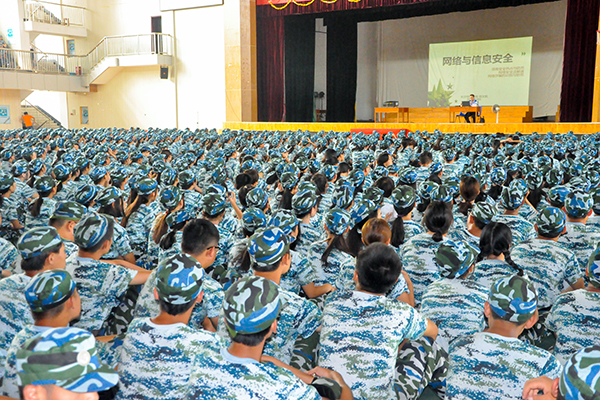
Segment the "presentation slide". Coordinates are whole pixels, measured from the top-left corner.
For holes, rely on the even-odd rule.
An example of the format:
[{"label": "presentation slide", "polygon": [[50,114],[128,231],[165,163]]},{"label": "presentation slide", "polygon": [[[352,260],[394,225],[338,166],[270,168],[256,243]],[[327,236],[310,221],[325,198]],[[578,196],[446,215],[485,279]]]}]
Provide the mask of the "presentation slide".
[{"label": "presentation slide", "polygon": [[503,39],[433,44],[429,44],[428,101],[428,107],[444,107],[460,105],[462,101],[469,101],[469,96],[472,92],[481,105],[493,105],[524,106],[529,105],[529,94],[531,62],[533,37],[520,37]]}]

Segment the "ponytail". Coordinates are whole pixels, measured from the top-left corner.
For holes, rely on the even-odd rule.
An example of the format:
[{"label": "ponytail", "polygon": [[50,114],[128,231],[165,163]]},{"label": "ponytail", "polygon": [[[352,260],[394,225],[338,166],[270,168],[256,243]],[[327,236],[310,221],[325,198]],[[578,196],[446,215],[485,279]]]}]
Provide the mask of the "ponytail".
[{"label": "ponytail", "polygon": [[30,204],[30,212],[33,217],[37,217],[40,215],[41,207],[43,203],[44,199],[42,196],[39,196],[34,202]]},{"label": "ponytail", "polygon": [[512,267],[517,270],[517,275],[522,277],[523,275],[524,277],[524,270],[515,263],[512,259],[510,254],[510,250],[508,250],[503,253],[505,258],[505,262]]},{"label": "ponytail", "polygon": [[159,245],[161,249],[165,250],[169,250],[174,245],[176,237],[176,233],[184,228],[187,222],[186,220],[175,225],[169,232],[161,237]]},{"label": "ponytail", "polygon": [[404,242],[405,238],[405,234],[404,223],[401,217],[399,215],[392,224],[391,231],[391,239],[390,244],[394,247],[399,248]]},{"label": "ponytail", "polygon": [[293,195],[291,191],[288,189],[284,189],[284,191],[279,193],[281,193],[281,199],[279,203],[279,208],[281,209],[292,210],[292,199]]},{"label": "ponytail", "polygon": [[126,227],[128,222],[131,215],[139,209],[142,204],[147,204],[149,201],[149,196],[147,195],[137,195],[134,200],[133,203],[128,206],[125,212],[125,215],[122,222],[122,227]]},{"label": "ponytail", "polygon": [[159,215],[157,218],[153,229],[152,238],[155,244],[160,244],[161,238],[167,233],[168,229],[166,222],[166,217],[170,214],[170,210],[167,211]]},{"label": "ponytail", "polygon": [[328,245],[323,254],[321,258],[322,265],[326,265],[328,258],[330,254],[333,249],[337,249],[348,254],[350,254],[346,241],[343,235],[335,235]]},{"label": "ponytail", "polygon": [[428,230],[433,233],[432,239],[436,242],[441,242],[443,239],[443,235],[447,233],[454,220],[451,209],[451,205],[445,203],[440,201],[435,201],[430,204],[423,217],[424,223]]}]

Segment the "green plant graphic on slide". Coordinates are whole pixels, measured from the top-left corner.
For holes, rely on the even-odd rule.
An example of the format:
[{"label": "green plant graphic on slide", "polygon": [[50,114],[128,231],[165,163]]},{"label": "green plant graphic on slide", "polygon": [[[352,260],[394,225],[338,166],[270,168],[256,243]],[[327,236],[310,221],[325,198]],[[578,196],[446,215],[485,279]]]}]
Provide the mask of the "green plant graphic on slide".
[{"label": "green plant graphic on slide", "polygon": [[428,107],[446,107],[450,106],[450,98],[455,91],[445,90],[440,79],[437,85],[434,85],[433,89],[428,92]]}]

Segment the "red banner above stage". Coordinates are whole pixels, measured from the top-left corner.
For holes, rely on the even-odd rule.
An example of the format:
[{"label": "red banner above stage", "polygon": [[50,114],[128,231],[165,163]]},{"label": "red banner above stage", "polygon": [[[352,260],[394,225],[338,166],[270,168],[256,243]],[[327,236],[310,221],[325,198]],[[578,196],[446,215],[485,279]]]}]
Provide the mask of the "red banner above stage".
[{"label": "red banner above stage", "polygon": [[311,3],[316,0],[293,0],[295,1],[289,0],[257,0],[257,6],[268,5],[280,6],[285,5],[292,2],[300,6],[307,5]]}]

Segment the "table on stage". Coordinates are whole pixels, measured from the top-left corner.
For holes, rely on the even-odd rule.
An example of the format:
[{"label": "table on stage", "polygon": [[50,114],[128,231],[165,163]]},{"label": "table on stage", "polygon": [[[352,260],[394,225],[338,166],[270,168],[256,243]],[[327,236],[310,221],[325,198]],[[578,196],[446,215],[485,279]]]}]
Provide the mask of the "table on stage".
[{"label": "table on stage", "polygon": [[[409,107],[382,107],[380,108],[375,108],[374,119],[374,123],[380,122],[384,122],[385,117],[383,116],[386,114],[396,114],[396,118],[395,123],[404,122],[409,122]],[[395,122],[393,121],[385,121],[388,122]]]},{"label": "table on stage", "polygon": [[481,115],[481,106],[472,107],[462,106],[453,106],[449,107],[449,122],[451,123],[455,123],[456,121],[457,114],[463,113],[465,114],[469,112],[474,112],[476,116]]}]

